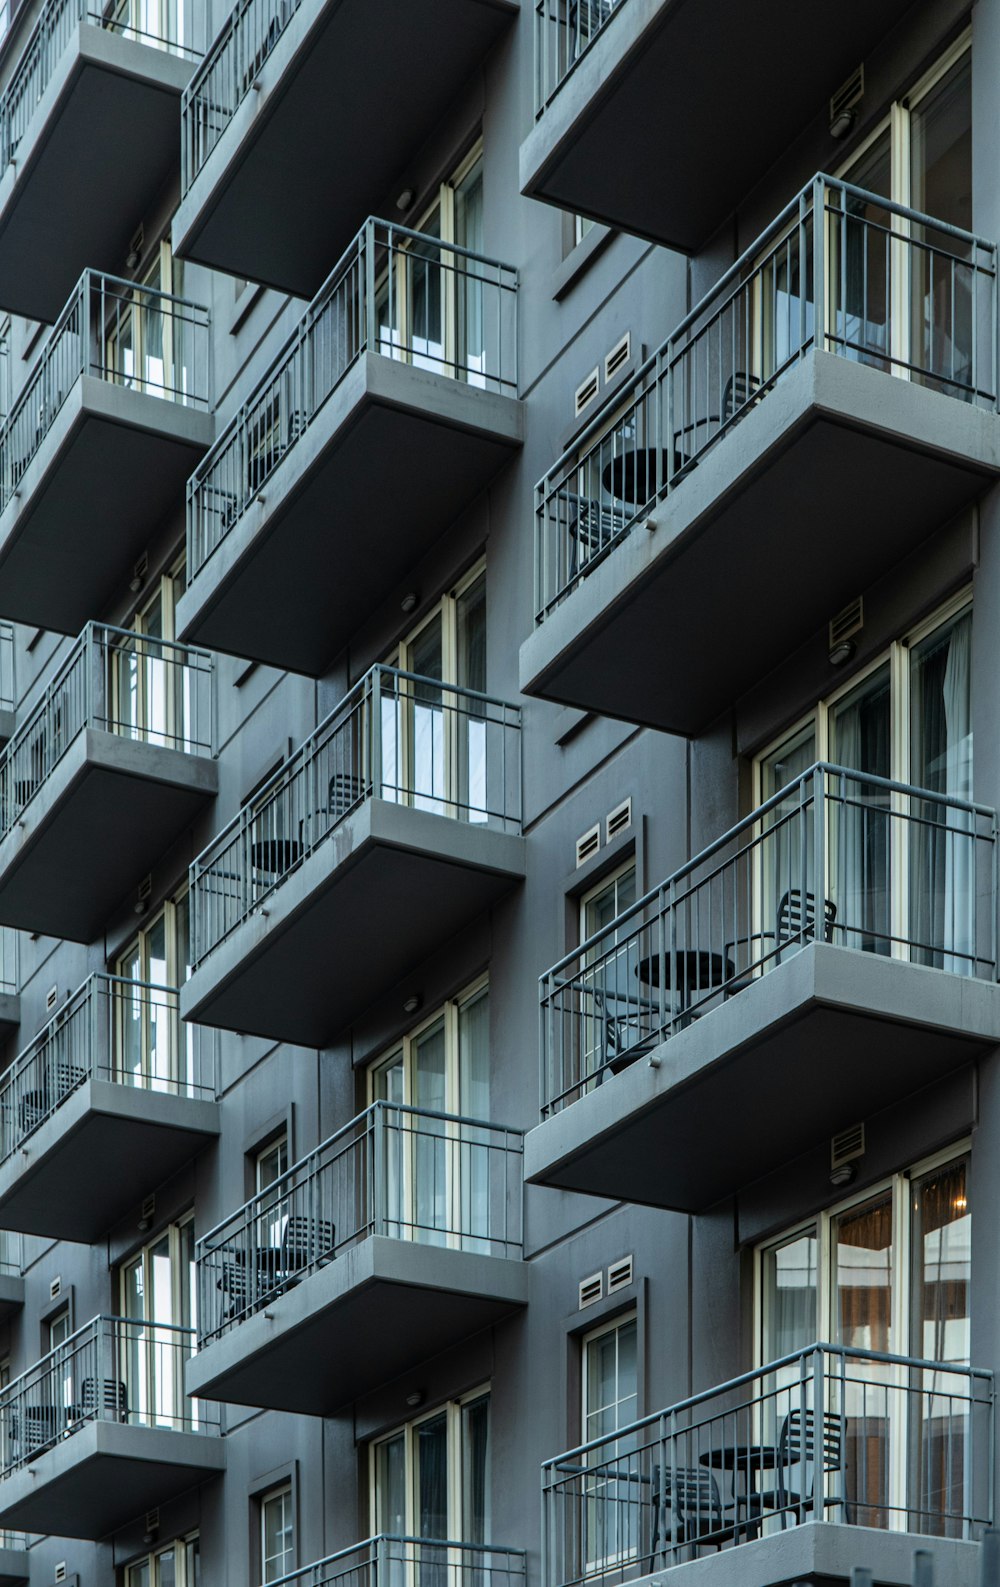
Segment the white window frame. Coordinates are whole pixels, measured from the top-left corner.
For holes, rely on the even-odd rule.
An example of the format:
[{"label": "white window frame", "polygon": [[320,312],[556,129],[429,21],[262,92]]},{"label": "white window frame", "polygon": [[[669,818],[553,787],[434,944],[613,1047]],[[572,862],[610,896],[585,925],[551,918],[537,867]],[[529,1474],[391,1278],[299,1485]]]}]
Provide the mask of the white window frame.
[{"label": "white window frame", "polygon": [[[447,1539],[463,1542],[465,1499],[463,1489],[464,1453],[462,1444],[463,1414],[466,1407],[484,1398],[489,1400],[490,1431],[492,1436],[492,1387],[486,1382],[446,1403],[436,1405],[368,1443],[369,1516],[373,1535],[378,1532],[377,1450],[403,1435],[405,1443],[405,1489],[406,1515],[405,1536],[416,1538],[418,1507],[416,1488],[418,1465],[416,1450],[419,1427],[445,1413],[447,1421],[447,1491],[448,1513]],[[458,1565],[461,1560],[456,1556],[453,1564]]]},{"label": "white window frame", "polygon": [[[260,1576],[262,1587],[267,1587],[268,1583],[277,1581],[296,1568],[297,1554],[295,1499],[292,1481],[288,1480],[263,1491],[256,1498],[258,1517],[258,1536],[260,1556]],[[281,1535],[288,1538],[288,1545],[277,1558],[290,1558],[291,1563],[275,1574],[268,1574],[267,1535],[268,1507],[281,1502]]]}]

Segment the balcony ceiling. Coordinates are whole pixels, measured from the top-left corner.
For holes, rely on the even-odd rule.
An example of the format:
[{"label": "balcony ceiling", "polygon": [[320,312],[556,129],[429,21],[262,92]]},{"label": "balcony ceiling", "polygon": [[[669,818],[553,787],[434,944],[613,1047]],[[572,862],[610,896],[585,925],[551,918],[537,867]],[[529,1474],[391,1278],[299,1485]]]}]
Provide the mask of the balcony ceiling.
[{"label": "balcony ceiling", "polygon": [[[529,195],[689,253],[706,243],[812,120],[828,114],[828,99],[912,6],[912,0],[752,0],[625,0],[569,75],[521,148],[521,187]],[[830,139],[830,163],[835,162],[837,145]]]}]

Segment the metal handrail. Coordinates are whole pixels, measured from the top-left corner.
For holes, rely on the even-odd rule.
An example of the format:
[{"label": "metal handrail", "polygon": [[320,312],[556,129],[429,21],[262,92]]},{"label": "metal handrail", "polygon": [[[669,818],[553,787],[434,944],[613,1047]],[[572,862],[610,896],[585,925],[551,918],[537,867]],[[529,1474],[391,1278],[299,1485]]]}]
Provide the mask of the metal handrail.
[{"label": "metal handrail", "polygon": [[27,37],[16,66],[0,98],[0,168],[5,168],[11,161],[76,26],[85,23],[113,33],[127,35],[150,46],[191,60],[201,56],[201,49],[165,34],[152,33],[130,21],[109,15],[103,0],[47,0]]},{"label": "metal handrail", "polygon": [[170,640],[92,622],[86,626],[47,687],[0,754],[0,839],[11,831],[85,726],[97,727],[124,738],[201,755],[214,753],[212,681],[213,659],[208,652]]},{"label": "metal handrail", "polygon": [[559,0],[535,0],[535,118],[540,119],[562,86],[604,31],[610,21],[624,6],[624,0]]},{"label": "metal handrail", "polygon": [[[542,1117],[565,1106],[723,1000],[774,968],[809,940],[824,940],[981,978],[997,979],[998,840],[996,812],[986,806],[826,762],[817,762],[554,964],[539,980]],[[913,875],[920,862],[931,881],[908,902],[898,898],[894,878]],[[871,842],[862,886],[857,850],[865,834]],[[780,930],[776,917],[782,899],[791,912]]]},{"label": "metal handrail", "polygon": [[[540,621],[627,536],[632,526],[683,482],[694,463],[768,394],[788,368],[816,346],[908,379],[919,379],[960,399],[997,410],[997,248],[988,239],[820,172],[799,191],[642,364],[627,389],[603,405],[536,487],[536,623]],[[917,261],[932,285],[949,287],[942,307],[928,293],[927,354],[913,357],[915,332],[907,316],[893,315],[891,291],[881,306],[881,346],[872,340],[867,281],[848,287],[847,248],[856,243],[882,250],[887,284],[903,274],[908,287]],[[750,336],[755,292],[774,301],[774,368],[765,369]],[[613,469],[636,447],[641,448],[642,489],[638,500],[616,493]],[[871,206],[872,217],[848,213],[848,201]],[[968,326],[959,326],[959,298],[968,298]],[[950,368],[935,349],[937,342],[951,346]],[[822,245],[816,247],[816,216],[823,216]],[[777,271],[789,281],[779,294]]]},{"label": "metal handrail", "polygon": [[[408,804],[442,817],[521,831],[520,710],[514,705],[462,687],[376,664],[190,865],[193,968],[254,912],[353,811],[373,797]],[[402,745],[420,711],[432,713],[446,727],[440,747],[432,743],[420,765],[411,767]]]},{"label": "metal handrail", "polygon": [[[304,1567],[300,1567],[275,1580],[271,1587],[297,1587],[306,1581],[319,1587],[326,1583],[359,1570],[371,1571],[373,1579],[370,1587],[377,1587],[376,1573],[380,1565],[407,1564],[405,1556],[434,1551],[434,1571],[447,1570],[449,1582],[469,1569],[475,1572],[474,1581],[481,1587],[485,1580],[492,1582],[501,1576],[509,1581],[523,1581],[526,1570],[526,1554],[524,1550],[507,1548],[492,1543],[472,1544],[460,1540],[431,1538],[382,1533],[340,1550]],[[449,1557],[446,1563],[437,1558],[438,1551],[446,1552]],[[493,1560],[504,1562],[499,1567]]]},{"label": "metal handrail", "polygon": [[[223,429],[189,480],[187,496],[187,548],[189,575],[194,578],[254,503],[277,468],[303,437],[351,369],[366,352],[412,364],[485,390],[517,392],[517,272],[503,263],[453,243],[370,217],[350,244],[261,377]],[[441,327],[442,342],[432,341],[427,323],[411,308],[417,286],[428,295],[446,285],[454,300],[454,328]]]},{"label": "metal handrail", "polygon": [[182,95],[182,152],[181,167],[182,194],[186,194],[240,105],[249,94],[262,64],[300,6],[302,0],[239,0]]}]

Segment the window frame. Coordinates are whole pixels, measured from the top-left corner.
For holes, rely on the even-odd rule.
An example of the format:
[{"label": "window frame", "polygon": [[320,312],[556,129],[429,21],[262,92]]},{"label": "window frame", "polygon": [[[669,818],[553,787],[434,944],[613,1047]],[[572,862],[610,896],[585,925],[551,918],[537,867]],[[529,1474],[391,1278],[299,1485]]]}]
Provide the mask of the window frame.
[{"label": "window frame", "polygon": [[486,1473],[486,1501],[487,1533],[491,1531],[492,1447],[492,1384],[488,1381],[460,1395],[429,1407],[416,1416],[369,1440],[367,1445],[368,1489],[368,1511],[372,1536],[379,1534],[378,1449],[402,1436],[404,1440],[405,1496],[406,1521],[404,1537],[418,1538],[416,1520],[418,1505],[416,1488],[418,1469],[416,1454],[419,1427],[445,1414],[446,1418],[448,1522],[445,1539],[427,1539],[434,1542],[442,1541],[463,1542],[462,1534],[465,1529],[466,1497],[463,1487],[464,1467],[463,1414],[468,1407],[485,1398],[488,1402],[489,1432],[491,1454]]}]

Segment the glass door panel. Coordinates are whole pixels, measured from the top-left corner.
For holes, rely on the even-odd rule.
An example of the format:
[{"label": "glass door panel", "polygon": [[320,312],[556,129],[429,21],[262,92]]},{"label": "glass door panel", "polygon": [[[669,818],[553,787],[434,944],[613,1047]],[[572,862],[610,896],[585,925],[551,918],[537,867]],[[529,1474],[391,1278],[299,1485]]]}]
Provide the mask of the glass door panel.
[{"label": "glass door panel", "polygon": [[[414,1131],[412,1139],[412,1236],[418,1241],[440,1245],[447,1243],[450,1220],[451,1192],[449,1162],[452,1151],[444,1121],[436,1118],[410,1119]],[[442,1017],[415,1041],[413,1081],[413,1106],[440,1114],[446,1110],[446,1056],[445,1023]]]},{"label": "glass door panel", "polygon": [[[409,760],[407,782],[414,807],[439,812],[447,800],[448,784],[446,734],[446,716],[442,690],[431,681],[422,681],[407,685],[410,703],[408,715]],[[444,680],[443,636],[441,618],[437,616],[418,633],[410,646],[407,670],[420,676],[421,680]]]},{"label": "glass door panel", "polygon": [[[491,1230],[490,1135],[486,1129],[478,1130],[471,1125],[466,1127],[462,1142],[454,1147],[459,1209],[458,1231],[463,1249],[489,1252],[488,1238]],[[489,999],[485,989],[458,1009],[459,1082],[460,1113],[471,1120],[486,1121],[489,1117]],[[502,1228],[505,1208],[500,1204],[495,1210]],[[499,1198],[506,1194],[502,1178],[496,1193]]]},{"label": "glass door panel", "polygon": [[788,787],[790,792],[763,817],[758,866],[758,914],[748,940],[746,962],[769,968],[801,946],[802,932],[797,939],[791,925],[805,918],[812,893],[812,786],[801,783],[790,787],[817,759],[816,729],[811,723],[761,762],[761,799],[764,804]]},{"label": "glass door panel", "polygon": [[[888,955],[890,949],[890,845],[892,840],[889,790],[853,777],[840,783],[834,778],[827,790],[829,815],[828,891],[836,910],[836,939],[851,947]],[[830,760],[848,770],[887,779],[891,776],[890,672],[887,664],[831,707],[829,721]]]},{"label": "glass door panel", "polygon": [[[457,741],[457,786],[454,790],[456,801],[471,821],[481,822],[487,820],[491,793],[487,781],[489,728],[483,703],[455,695],[455,737]],[[461,687],[483,695],[486,690],[486,577],[480,577],[456,599],[457,633],[457,683]],[[499,789],[494,800],[499,803]]]},{"label": "glass door panel", "polygon": [[[843,207],[828,218],[826,229],[829,269],[828,337],[835,351],[853,360],[886,370],[890,367],[893,260],[890,211],[871,200],[850,195]],[[890,133],[888,127],[843,175],[846,181],[876,196],[892,197],[892,161]]]},{"label": "glass door panel", "polygon": [[[889,1353],[893,1347],[893,1208],[891,1191],[835,1217],[831,1228],[835,1341],[851,1349]],[[887,1524],[890,1499],[891,1438],[900,1436],[899,1422],[905,1402],[890,1369],[880,1363],[853,1360],[843,1392],[847,1494],[855,1524],[883,1527]]]},{"label": "glass door panel", "polygon": [[[968,812],[933,801],[913,800],[909,868],[910,936],[915,946],[911,954],[918,962],[967,974],[975,970],[975,836],[973,819]],[[948,798],[967,801],[972,797],[973,739],[971,709],[971,661],[972,615],[968,610],[912,648],[910,656],[910,783]]]},{"label": "glass door panel", "polygon": [[[960,239],[927,226],[913,224],[912,239],[928,246],[911,248],[911,334],[914,346],[913,363],[926,372],[921,381],[960,397],[969,394],[972,374],[974,282],[971,246]],[[972,108],[971,53],[967,52],[913,108],[910,118],[910,203],[914,209],[967,232],[972,230]]]},{"label": "glass door panel", "polygon": [[[408,1213],[404,1204],[404,1187],[407,1183],[408,1146],[405,1124],[407,1117],[388,1110],[388,1119],[384,1134],[383,1182],[381,1188],[384,1199],[386,1236],[397,1238],[408,1238]],[[402,1105],[406,1103],[405,1066],[403,1054],[399,1053],[373,1072],[373,1100]]]}]

